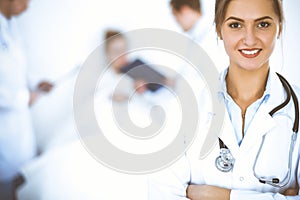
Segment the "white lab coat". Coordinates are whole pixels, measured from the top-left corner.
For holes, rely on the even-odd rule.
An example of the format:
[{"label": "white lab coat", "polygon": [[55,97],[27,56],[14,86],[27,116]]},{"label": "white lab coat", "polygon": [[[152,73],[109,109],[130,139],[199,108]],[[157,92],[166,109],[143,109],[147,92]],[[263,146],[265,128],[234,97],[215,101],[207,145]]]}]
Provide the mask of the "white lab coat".
[{"label": "white lab coat", "polygon": [[[186,189],[189,184],[206,184],[231,189],[230,200],[249,200],[257,199],[261,200],[278,199],[300,199],[299,195],[295,197],[286,197],[281,194],[288,188],[297,188],[298,182],[300,177],[299,152],[300,137],[298,137],[293,152],[293,156],[291,178],[287,186],[280,188],[273,187],[269,185],[260,183],[253,173],[253,165],[263,137],[265,134],[266,138],[264,143],[255,168],[255,172],[262,176],[274,176],[283,179],[287,172],[289,149],[294,119],[294,106],[291,100],[287,106],[274,114],[273,118],[268,114],[271,110],[280,104],[285,100],[285,91],[278,77],[274,73],[270,73],[270,97],[267,101],[261,105],[248,129],[240,147],[238,144],[235,133],[227,112],[223,129],[219,136],[230,150],[235,159],[234,167],[232,171],[227,173],[221,172],[215,167],[215,160],[219,155],[219,145],[216,145],[205,159],[199,161],[199,156],[200,148],[199,143],[194,143],[185,156],[172,166],[149,177],[149,199],[153,200],[166,199],[186,199]],[[294,88],[299,98],[299,89]]]},{"label": "white lab coat", "polygon": [[34,135],[32,129],[30,112],[28,107],[29,99],[29,95],[26,72],[26,60],[20,44],[20,39],[14,19],[7,20],[0,12],[0,92],[0,169],[0,181],[8,180],[14,177],[18,171],[18,168],[26,161],[34,156],[36,151]]}]

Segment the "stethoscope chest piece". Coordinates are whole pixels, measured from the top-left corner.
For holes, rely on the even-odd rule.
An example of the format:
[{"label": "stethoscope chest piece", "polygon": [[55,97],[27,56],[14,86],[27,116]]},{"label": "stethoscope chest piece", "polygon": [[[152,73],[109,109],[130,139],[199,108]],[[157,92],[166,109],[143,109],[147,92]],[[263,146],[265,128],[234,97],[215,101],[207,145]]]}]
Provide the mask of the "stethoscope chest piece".
[{"label": "stethoscope chest piece", "polygon": [[223,172],[228,172],[232,170],[234,165],[235,160],[230,151],[228,148],[221,148],[220,151],[220,155],[216,158],[215,163],[217,169]]}]

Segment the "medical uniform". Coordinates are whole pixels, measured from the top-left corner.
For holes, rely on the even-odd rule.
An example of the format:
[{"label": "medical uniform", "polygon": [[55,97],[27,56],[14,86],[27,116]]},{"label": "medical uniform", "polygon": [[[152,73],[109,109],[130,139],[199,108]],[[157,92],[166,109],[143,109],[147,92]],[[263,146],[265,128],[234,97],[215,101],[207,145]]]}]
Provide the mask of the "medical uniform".
[{"label": "medical uniform", "polygon": [[[230,200],[251,200],[255,199],[264,200],[274,199],[278,200],[289,199],[300,199],[300,195],[293,197],[288,197],[281,194],[288,188],[298,188],[300,175],[299,152],[300,137],[297,138],[295,147],[292,153],[291,177],[287,185],[281,188],[262,183],[254,176],[253,167],[256,174],[260,176],[272,176],[283,180],[288,172],[289,155],[289,151],[295,115],[294,105],[292,100],[282,109],[277,112],[271,117],[269,113],[272,109],[281,104],[286,99],[286,93],[277,75],[270,70],[265,91],[262,97],[248,107],[245,118],[244,137],[242,139],[242,123],[241,110],[227,93],[225,77],[227,73],[226,69],[221,75],[221,80],[222,86],[219,92],[220,100],[225,102],[226,108],[224,125],[219,136],[231,152],[235,160],[234,166],[232,170],[228,172],[222,172],[217,169],[215,165],[215,160],[220,154],[220,149],[219,145],[215,145],[209,155],[202,160],[198,159],[201,147],[194,143],[185,156],[172,166],[156,174],[152,175],[149,179],[149,199],[153,200],[166,199],[186,199],[186,189],[189,184],[203,184],[216,186],[231,189]],[[265,140],[262,146],[261,153],[258,153],[264,135]],[[293,88],[297,95],[299,98],[299,89]],[[253,166],[257,157],[257,162],[254,168]]]},{"label": "medical uniform", "polygon": [[31,119],[28,103],[29,103],[29,92],[27,83],[26,68],[26,62],[24,54],[21,48],[21,41],[18,32],[15,20],[11,19],[7,20],[0,12],[0,182],[10,181],[18,172],[19,167],[34,156],[36,152],[35,140],[32,128]]}]

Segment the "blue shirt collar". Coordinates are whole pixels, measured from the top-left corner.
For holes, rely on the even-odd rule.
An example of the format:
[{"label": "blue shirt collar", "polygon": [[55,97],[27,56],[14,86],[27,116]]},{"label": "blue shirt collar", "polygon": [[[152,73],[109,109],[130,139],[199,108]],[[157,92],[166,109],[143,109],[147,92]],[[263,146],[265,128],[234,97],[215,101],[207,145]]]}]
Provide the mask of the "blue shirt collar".
[{"label": "blue shirt collar", "polygon": [[[226,69],[221,72],[219,78],[221,85],[221,87],[218,95],[219,97],[220,98],[226,101],[233,101],[230,95],[228,94],[227,89],[226,82],[226,78],[228,71],[229,67],[226,68]],[[270,99],[272,80],[271,78],[272,74],[271,70],[269,70],[267,82],[265,90],[263,95],[261,99],[264,101],[268,101],[269,97]]]}]

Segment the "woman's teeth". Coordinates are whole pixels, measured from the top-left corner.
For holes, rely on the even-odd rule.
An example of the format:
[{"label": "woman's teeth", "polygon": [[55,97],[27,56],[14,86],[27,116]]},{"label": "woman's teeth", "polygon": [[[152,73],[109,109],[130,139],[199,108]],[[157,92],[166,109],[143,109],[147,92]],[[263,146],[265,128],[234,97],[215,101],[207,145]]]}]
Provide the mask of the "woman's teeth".
[{"label": "woman's teeth", "polygon": [[259,52],[261,50],[258,49],[256,50],[250,50],[252,51],[246,50],[241,50],[242,52],[243,53],[247,55],[253,55]]}]

